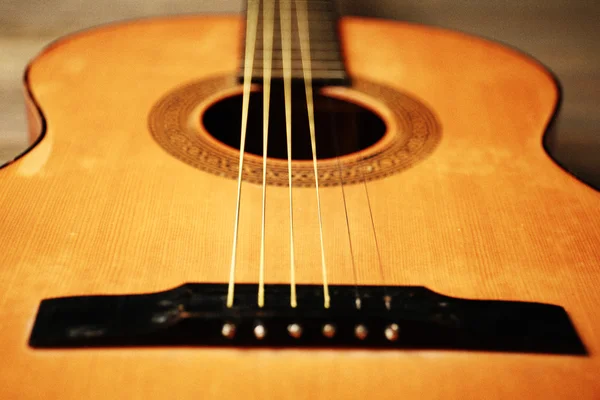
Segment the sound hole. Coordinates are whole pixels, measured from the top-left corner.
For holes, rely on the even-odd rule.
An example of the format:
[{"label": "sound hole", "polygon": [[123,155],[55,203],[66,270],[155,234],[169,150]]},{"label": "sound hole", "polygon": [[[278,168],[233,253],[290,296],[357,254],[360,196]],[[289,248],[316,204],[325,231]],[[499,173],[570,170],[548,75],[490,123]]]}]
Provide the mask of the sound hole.
[{"label": "sound hole", "polygon": [[[355,153],[370,147],[382,138],[387,130],[382,119],[370,110],[349,102],[315,93],[314,100],[314,114],[317,158],[324,159]],[[242,94],[223,99],[210,106],[203,115],[203,124],[209,134],[222,143],[239,150],[242,112]],[[293,89],[292,108],[292,159],[297,160],[311,160],[312,156],[307,107],[304,89],[299,87]],[[271,92],[269,117],[268,157],[287,160],[287,148],[285,118],[285,102],[282,88],[274,88]],[[263,151],[263,92],[252,92],[250,98],[245,152],[261,156]]]}]

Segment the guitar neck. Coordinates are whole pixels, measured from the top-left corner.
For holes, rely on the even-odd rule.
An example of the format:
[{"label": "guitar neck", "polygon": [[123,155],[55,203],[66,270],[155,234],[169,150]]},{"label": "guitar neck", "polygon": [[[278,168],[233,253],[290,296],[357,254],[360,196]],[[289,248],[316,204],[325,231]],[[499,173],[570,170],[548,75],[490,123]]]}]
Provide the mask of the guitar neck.
[{"label": "guitar neck", "polygon": [[[271,75],[274,82],[282,81],[284,76],[284,62],[286,43],[291,52],[289,65],[292,81],[301,81],[304,76],[304,68],[310,68],[313,82],[316,86],[333,85],[346,85],[349,81],[342,54],[338,32],[338,21],[339,17],[334,0],[249,0],[246,7],[246,33],[243,39],[244,43],[239,78],[243,79],[246,56],[253,57],[252,82],[261,83],[263,78],[265,59],[272,57]],[[246,52],[246,46],[249,46],[255,28],[255,36],[254,51]],[[271,28],[273,33],[271,48],[268,43],[265,48],[264,37],[268,38]]]}]

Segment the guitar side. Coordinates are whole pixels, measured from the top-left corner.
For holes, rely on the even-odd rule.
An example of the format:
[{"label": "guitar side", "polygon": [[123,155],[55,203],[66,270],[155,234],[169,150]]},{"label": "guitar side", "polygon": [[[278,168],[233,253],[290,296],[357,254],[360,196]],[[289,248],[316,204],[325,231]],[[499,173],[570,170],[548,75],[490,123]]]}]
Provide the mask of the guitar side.
[{"label": "guitar side", "polygon": [[[35,350],[26,345],[39,302],[44,298],[70,295],[159,291],[188,282],[227,282],[235,200],[235,181],[196,169],[168,155],[148,133],[148,116],[155,103],[166,93],[191,81],[236,73],[240,48],[241,20],[236,17],[187,17],[126,23],[92,30],[58,41],[31,64],[28,74],[30,132],[45,135],[28,154],[0,170],[0,242],[5,244],[0,257],[1,351],[5,360],[0,364],[2,398],[231,398],[243,395],[249,398],[363,398],[375,394],[380,398],[596,398],[600,393],[597,333],[600,329],[599,294],[600,196],[559,168],[543,151],[541,138],[556,109],[559,94],[551,75],[536,63],[511,50],[480,39],[436,29],[382,21],[349,18],[342,21],[341,32],[350,74],[414,94],[435,111],[442,129],[440,142],[430,156],[407,170],[369,183],[378,233],[381,238],[384,273],[379,275],[371,234],[365,229],[352,231],[361,284],[422,285],[450,296],[549,302],[566,308],[590,353],[584,357],[468,352],[418,351],[237,350],[199,348]],[[322,190],[330,282],[353,285],[346,242],[334,232],[344,232],[339,186]],[[239,282],[256,282],[260,216],[260,185],[244,185],[241,231]],[[310,188],[297,188],[295,200],[307,214],[297,224],[299,283],[321,284],[321,271],[312,260],[319,243],[315,236],[314,193]],[[277,261],[288,259],[289,249],[279,230],[287,229],[285,207],[268,210],[269,236],[267,282],[289,282],[289,269]],[[351,184],[346,190],[351,209],[350,226],[369,226],[363,187]],[[286,188],[269,187],[270,204],[285,204]],[[372,107],[386,116],[387,111],[374,100]]]}]

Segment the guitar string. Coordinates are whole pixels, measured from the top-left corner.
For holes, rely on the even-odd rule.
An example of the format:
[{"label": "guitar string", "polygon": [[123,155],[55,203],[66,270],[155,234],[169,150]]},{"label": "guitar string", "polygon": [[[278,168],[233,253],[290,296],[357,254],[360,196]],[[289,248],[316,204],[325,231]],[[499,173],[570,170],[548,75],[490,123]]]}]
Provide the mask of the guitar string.
[{"label": "guitar string", "polygon": [[322,216],[320,195],[319,188],[319,179],[317,163],[317,157],[315,133],[314,108],[313,99],[312,77],[310,51],[308,20],[306,6],[306,2],[295,0],[302,65],[303,75],[305,85],[306,101],[308,117],[312,154],[313,167],[315,179],[315,183],[319,229],[321,253],[321,264],[323,285],[324,305],[326,309],[330,307],[330,298],[327,277],[327,272],[324,245]]},{"label": "guitar string", "polygon": [[290,305],[294,309],[297,305],[295,274],[294,235],[293,212],[292,179],[292,113],[291,108],[292,102],[291,93],[292,89],[291,84],[291,59],[292,55],[291,48],[291,4],[290,0],[280,0],[280,22],[282,53],[284,94],[285,120],[287,151],[288,183],[289,209],[289,216],[290,258]]},{"label": "guitar string", "polygon": [[[367,201],[370,222],[374,240],[375,244],[376,251],[378,259],[378,266],[380,278],[383,286],[384,302],[387,309],[390,310],[391,308],[391,297],[389,296],[385,278],[383,263],[380,249],[378,237],[376,231],[374,218],[371,204],[371,200],[369,192],[368,187],[366,176],[363,168],[359,168],[364,189]],[[352,118],[352,123],[355,129],[359,130],[359,125],[356,118],[355,114],[353,120]]]},{"label": "guitar string", "polygon": [[246,31],[245,54],[243,84],[242,114],[240,144],[240,154],[238,170],[237,187],[237,196],[233,240],[229,279],[226,304],[229,309],[233,306],[234,298],[235,275],[238,237],[241,193],[244,161],[244,156],[247,128],[251,80],[253,69],[254,54],[256,38],[259,3],[260,0],[249,0],[248,5]]},{"label": "guitar string", "polygon": [[361,167],[360,169],[368,206],[370,221],[374,239],[378,260],[379,271],[381,280],[383,285],[384,302],[387,309],[390,310],[391,308],[391,298],[388,293],[385,277],[382,259],[380,249],[378,238],[376,232],[374,219],[368,187],[368,186],[364,172]]},{"label": "guitar string", "polygon": [[[332,112],[330,120],[331,124],[331,130],[333,137],[333,142],[336,158],[336,162],[339,175],[339,180],[341,188],[347,233],[350,253],[355,292],[355,307],[360,311],[362,304],[358,288],[358,280],[357,271],[351,236],[348,211],[343,176],[343,171],[342,164],[340,160],[340,145],[338,132],[336,126],[335,119]],[[331,98],[328,98],[329,110],[333,109],[333,102]]]},{"label": "guitar string", "polygon": [[265,302],[264,279],[265,281],[265,250],[266,216],[266,198],[267,162],[269,119],[269,114],[271,87],[271,72],[273,47],[274,13],[274,7],[273,0],[264,0],[262,17],[263,19],[263,158],[262,191],[262,210],[261,233],[260,265],[259,278],[258,301],[258,306],[262,308]]}]

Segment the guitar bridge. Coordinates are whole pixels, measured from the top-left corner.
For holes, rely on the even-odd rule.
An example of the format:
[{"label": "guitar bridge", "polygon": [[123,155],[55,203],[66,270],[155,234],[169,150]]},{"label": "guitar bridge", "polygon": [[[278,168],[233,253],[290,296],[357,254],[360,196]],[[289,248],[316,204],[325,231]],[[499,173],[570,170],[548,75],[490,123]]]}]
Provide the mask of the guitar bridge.
[{"label": "guitar bridge", "polygon": [[324,308],[322,285],[297,285],[297,308],[290,307],[290,285],[270,285],[266,287],[264,307],[259,307],[256,302],[258,286],[254,284],[236,284],[235,301],[231,308],[226,307],[227,285],[191,283],[170,290],[148,294],[83,296],[46,299],[41,302],[29,342],[30,346],[36,348],[118,347],[127,346],[198,346],[358,348],[468,350],[585,355],[587,351],[564,309],[554,305],[508,301],[468,300],[445,296],[422,287],[400,286],[329,286],[332,306]]}]

